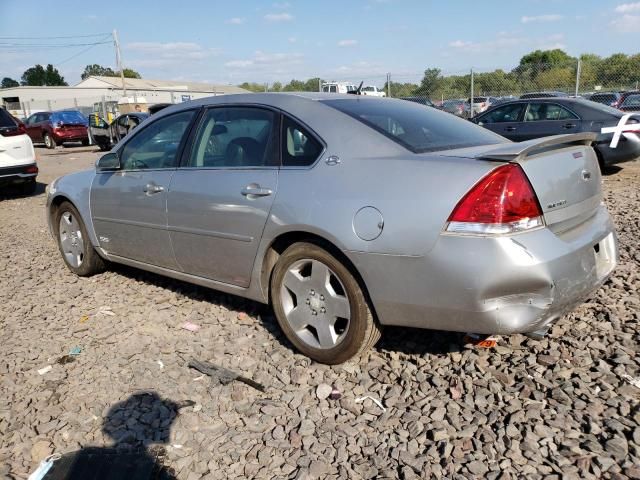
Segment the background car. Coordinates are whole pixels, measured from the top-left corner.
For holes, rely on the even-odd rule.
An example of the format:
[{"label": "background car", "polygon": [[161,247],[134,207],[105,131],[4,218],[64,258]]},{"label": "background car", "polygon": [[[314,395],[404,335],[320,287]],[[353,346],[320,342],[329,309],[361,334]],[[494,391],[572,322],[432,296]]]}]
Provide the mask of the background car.
[{"label": "background car", "polygon": [[469,117],[469,105],[465,99],[448,99],[450,100],[445,100],[439,108],[444,111],[455,115],[461,117]]},{"label": "background car", "polygon": [[630,91],[622,94],[616,106],[620,110],[624,112],[629,112],[640,111],[640,91]]},{"label": "background car", "polygon": [[603,203],[601,179],[589,134],[518,144],[452,115],[402,100],[318,93],[275,94],[259,93],[210,97],[170,107],[153,116],[97,162],[96,169],[64,176],[51,184],[47,201],[49,224],[68,269],[81,276],[96,273],[110,260],[271,304],[278,322],[289,341],[308,357],[323,363],[340,363],[369,349],[380,337],[382,324],[482,333],[540,332],[602,284],[617,264],[617,249],[613,224]]},{"label": "background car", "polygon": [[111,124],[107,124],[102,118],[95,114],[90,115],[89,122],[89,130],[93,143],[97,144],[101,150],[109,150],[120,141],[141,123],[149,117],[149,113],[137,112],[134,112],[121,115],[114,120]]},{"label": "background car", "polygon": [[402,100],[410,101],[415,103],[436,108],[436,107],[430,99],[426,97],[414,96],[410,96],[412,97],[401,97]]},{"label": "background car", "polygon": [[520,96],[519,99],[542,98],[549,98],[554,97],[552,98],[563,97],[570,97],[567,93],[556,91],[545,91],[543,92],[532,92],[526,93]]},{"label": "background car", "polygon": [[382,97],[386,97],[386,92],[383,90],[378,89],[378,87],[369,85],[365,86],[363,86],[360,91],[361,95],[369,96]]},{"label": "background car", "polygon": [[344,82],[328,82],[322,84],[322,92],[327,93],[340,93],[344,94],[355,91],[359,88],[355,85],[350,83]]},{"label": "background car", "polygon": [[[611,107],[584,99],[562,98],[536,98],[528,100],[518,100],[499,105],[472,119],[473,122],[514,141],[522,141],[554,135],[583,132],[594,132],[598,135],[594,148],[598,156],[601,167],[635,159],[640,156],[640,136],[636,133],[631,133],[622,137],[616,149],[610,147],[613,134],[600,134],[602,127],[611,127],[617,125],[624,113]],[[633,118],[632,122],[639,122]]]},{"label": "background car", "polygon": [[467,104],[471,105],[470,111],[472,116],[476,115],[485,111],[490,107],[494,98],[485,96],[474,96],[472,106],[471,103],[471,98],[467,99],[466,102]]},{"label": "background car", "polygon": [[80,142],[84,145],[88,145],[89,141],[88,135],[87,120],[78,110],[63,110],[52,112],[42,112],[34,113],[26,119],[25,124],[27,133],[34,143],[44,143],[47,148],[52,149],[59,145],[69,142]]},{"label": "background car", "polygon": [[606,105],[613,107],[617,107],[618,103],[623,95],[618,92],[597,92],[588,96],[588,100]]},{"label": "background car", "polygon": [[0,188],[12,185],[18,186],[25,194],[33,193],[36,188],[36,179],[38,172],[33,144],[26,132],[24,124],[9,114],[4,108],[0,108]]}]

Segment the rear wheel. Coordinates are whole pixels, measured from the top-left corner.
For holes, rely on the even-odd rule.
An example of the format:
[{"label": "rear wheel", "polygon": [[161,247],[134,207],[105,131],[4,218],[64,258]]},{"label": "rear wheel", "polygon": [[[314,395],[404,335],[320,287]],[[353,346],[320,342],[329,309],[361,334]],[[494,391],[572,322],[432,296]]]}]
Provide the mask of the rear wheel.
[{"label": "rear wheel", "polygon": [[105,266],[103,259],[96,252],[91,243],[87,234],[86,229],[76,208],[70,202],[63,202],[58,208],[55,215],[54,221],[57,231],[57,238],[59,249],[68,268],[74,273],[80,276],[90,276],[104,270]]},{"label": "rear wheel", "polygon": [[22,194],[26,195],[30,195],[34,194],[36,190],[37,184],[35,178],[24,183],[20,186]]},{"label": "rear wheel", "polygon": [[56,147],[56,142],[54,138],[46,132],[43,137],[45,146],[49,149],[55,149]]},{"label": "rear wheel", "polygon": [[82,145],[84,146],[88,146],[89,144],[89,140],[88,138],[83,140],[82,141]]},{"label": "rear wheel", "polygon": [[297,243],[288,248],[281,256],[274,268],[271,281],[271,297],[275,314],[284,333],[299,351],[316,361],[328,364],[337,364],[359,355],[371,347],[379,340],[381,332],[379,325],[372,315],[361,287],[350,271],[339,261],[324,249],[309,243]]}]

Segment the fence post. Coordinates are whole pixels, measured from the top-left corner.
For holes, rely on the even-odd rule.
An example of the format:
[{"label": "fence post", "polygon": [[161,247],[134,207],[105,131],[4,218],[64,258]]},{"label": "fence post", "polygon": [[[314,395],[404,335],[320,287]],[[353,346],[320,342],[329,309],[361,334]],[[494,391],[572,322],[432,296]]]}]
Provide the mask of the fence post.
[{"label": "fence post", "polygon": [[51,100],[47,100],[48,111],[51,111],[52,109],[51,104]]},{"label": "fence post", "polygon": [[474,77],[473,68],[471,68],[470,71],[470,89],[471,87],[470,103],[469,118],[473,118],[473,113],[474,93]]},{"label": "fence post", "polygon": [[578,95],[580,82],[581,68],[581,59],[578,59],[577,64],[576,76],[575,87],[575,96],[577,97]]},{"label": "fence post", "polygon": [[27,111],[25,106],[25,102],[21,102],[21,106],[23,111],[24,120],[25,119],[27,118]]},{"label": "fence post", "polygon": [[318,92],[322,92],[322,86],[321,84],[322,82],[320,77],[318,77]]},{"label": "fence post", "polygon": [[390,86],[391,80],[391,74],[389,73],[387,73],[387,97],[391,98],[391,84]]}]

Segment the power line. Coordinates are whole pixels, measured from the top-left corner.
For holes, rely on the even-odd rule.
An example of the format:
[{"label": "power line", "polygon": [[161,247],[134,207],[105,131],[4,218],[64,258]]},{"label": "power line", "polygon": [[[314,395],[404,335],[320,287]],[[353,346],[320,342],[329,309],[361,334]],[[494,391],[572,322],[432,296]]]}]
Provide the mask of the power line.
[{"label": "power line", "polygon": [[52,36],[30,37],[10,37],[0,36],[0,40],[34,40],[55,39],[65,39],[84,38],[99,37],[103,37],[106,35],[111,35],[111,33],[99,33],[97,34],[84,35],[62,36]]},{"label": "power line", "polygon": [[[55,64],[55,66],[58,66],[63,64],[85,53],[93,48],[98,45],[109,43],[112,43],[109,41],[107,42],[101,42],[91,45],[77,53]],[[108,34],[109,37],[112,34]]]},{"label": "power line", "polygon": [[90,46],[102,44],[112,43],[108,41],[104,41],[102,42],[83,43],[67,44],[31,44],[9,43],[4,43],[0,42],[0,48],[62,48]]}]

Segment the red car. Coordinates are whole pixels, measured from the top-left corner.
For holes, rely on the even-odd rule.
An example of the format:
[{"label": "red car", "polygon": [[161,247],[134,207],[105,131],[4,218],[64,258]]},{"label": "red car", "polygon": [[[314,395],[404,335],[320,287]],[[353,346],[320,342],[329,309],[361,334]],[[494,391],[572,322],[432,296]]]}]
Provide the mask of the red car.
[{"label": "red car", "polygon": [[78,111],[74,110],[63,110],[65,111],[47,112],[41,112],[35,113],[28,117],[25,123],[27,133],[34,143],[44,143],[46,147],[52,149],[59,145],[69,142],[82,142],[83,146],[89,144],[87,119]]}]

